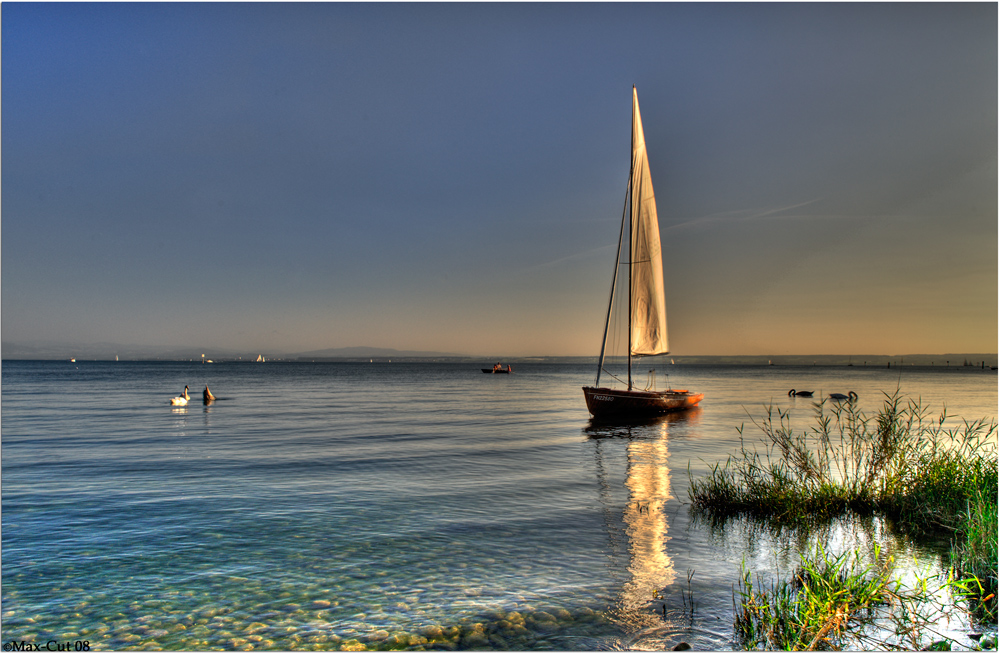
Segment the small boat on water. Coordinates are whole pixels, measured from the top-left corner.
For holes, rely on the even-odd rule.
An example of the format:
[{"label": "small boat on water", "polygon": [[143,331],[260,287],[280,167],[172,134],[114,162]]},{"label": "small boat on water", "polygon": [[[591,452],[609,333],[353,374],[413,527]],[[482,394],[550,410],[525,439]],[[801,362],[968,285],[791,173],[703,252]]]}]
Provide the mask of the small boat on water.
[{"label": "small boat on water", "polygon": [[[668,354],[665,302],[658,220],[636,90],[633,86],[632,149],[629,186],[624,209],[607,316],[595,385],[582,387],[588,409],[595,418],[640,418],[696,407],[705,394],[682,390],[637,389],[632,378],[632,357]],[[615,300],[615,289],[620,264],[628,267],[628,375],[626,388],[601,387],[600,383],[605,361],[608,332]],[[626,262],[620,262],[627,223],[629,243]]]},{"label": "small boat on water", "polygon": [[481,372],[489,374],[508,374],[512,373],[512,367],[508,364],[505,368],[498,363],[492,368],[481,368]]}]

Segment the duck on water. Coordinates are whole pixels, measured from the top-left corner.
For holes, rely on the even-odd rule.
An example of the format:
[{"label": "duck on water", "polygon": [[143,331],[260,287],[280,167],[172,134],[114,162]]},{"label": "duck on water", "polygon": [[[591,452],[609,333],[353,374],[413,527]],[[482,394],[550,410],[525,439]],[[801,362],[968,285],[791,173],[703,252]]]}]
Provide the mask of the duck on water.
[{"label": "duck on water", "polygon": [[[186,406],[190,399],[189,390],[189,386],[186,385],[182,393],[178,396],[172,398],[170,403],[174,406]],[[216,400],[216,398],[206,384],[204,391],[203,392],[203,404],[208,405]]]},{"label": "duck on water", "polygon": [[172,398],[170,403],[174,406],[186,406],[190,398],[188,391],[189,389],[187,385],[185,385],[183,392],[178,396]]},{"label": "duck on water", "polygon": [[[858,395],[853,391],[849,391],[847,395],[840,393],[833,393],[829,394],[830,398],[836,401],[841,401],[846,400],[855,401],[858,399]],[[790,389],[787,396],[796,397],[812,397],[815,391],[798,391],[794,389]]]}]

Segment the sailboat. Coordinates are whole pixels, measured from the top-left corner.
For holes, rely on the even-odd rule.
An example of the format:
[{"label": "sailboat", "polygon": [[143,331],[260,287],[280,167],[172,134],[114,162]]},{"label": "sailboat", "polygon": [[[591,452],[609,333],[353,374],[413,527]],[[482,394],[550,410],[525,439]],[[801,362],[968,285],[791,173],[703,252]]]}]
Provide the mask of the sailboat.
[{"label": "sailboat", "polygon": [[[681,390],[637,389],[632,378],[632,358],[669,353],[658,220],[636,90],[633,85],[631,167],[608,308],[596,379],[593,386],[584,386],[583,390],[589,411],[596,418],[615,418],[646,417],[695,407],[703,398],[704,394]],[[628,376],[626,389],[601,387],[601,375],[604,370],[608,333],[615,301],[618,272],[621,264],[628,268]],[[622,263],[622,244],[627,222],[629,244],[626,262]]]}]

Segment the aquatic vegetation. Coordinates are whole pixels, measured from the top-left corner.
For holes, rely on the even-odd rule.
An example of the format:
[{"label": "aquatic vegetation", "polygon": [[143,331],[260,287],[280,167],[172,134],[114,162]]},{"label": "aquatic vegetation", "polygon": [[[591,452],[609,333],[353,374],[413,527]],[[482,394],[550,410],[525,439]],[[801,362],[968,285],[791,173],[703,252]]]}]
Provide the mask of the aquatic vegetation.
[{"label": "aquatic vegetation", "polygon": [[[744,570],[736,590],[737,600],[735,624],[736,639],[743,648],[750,650],[839,650],[847,648],[865,650],[951,650],[953,645],[968,646],[968,642],[959,642],[935,632],[934,624],[936,617],[933,597],[924,578],[908,586],[894,575],[894,559],[876,548],[873,562],[865,561],[859,551],[847,552],[834,556],[820,546],[813,553],[801,556],[801,563],[791,579],[773,583],[767,588],[761,580],[754,584],[749,571]],[[967,590],[962,582],[949,579],[944,587],[962,595]]]},{"label": "aquatic vegetation", "polygon": [[998,551],[998,514],[996,496],[978,492],[970,499],[960,527],[964,537],[952,547],[951,557],[952,567],[957,575],[966,581],[967,595],[972,613],[978,621],[986,623],[997,623],[997,605],[998,583],[997,571]]},{"label": "aquatic vegetation", "polygon": [[[715,521],[744,516],[777,527],[817,527],[848,514],[882,514],[903,530],[916,535],[950,534],[953,539],[950,573],[943,583],[959,601],[966,601],[976,621],[997,623],[997,422],[963,421],[959,428],[945,428],[946,413],[933,421],[919,401],[904,401],[898,390],[888,395],[876,415],[867,417],[853,402],[829,407],[822,401],[815,404],[816,425],[807,433],[793,432],[789,412],[767,407],[763,420],[752,422],[763,432],[762,451],[742,440],[740,450],[702,479],[692,479],[689,491],[693,511]],[[920,643],[920,632],[933,624],[933,617],[923,617],[911,606],[930,601],[926,582],[908,591],[892,579],[890,566],[861,565],[857,559],[849,566],[844,556],[831,558],[821,549],[804,561],[792,580],[774,584],[768,589],[754,588],[746,573],[738,590],[736,633],[745,645],[796,649],[837,646],[839,637],[860,637],[874,615],[894,623],[894,633],[907,633],[912,646]]]},{"label": "aquatic vegetation", "polygon": [[689,492],[694,510],[720,517],[749,513],[782,525],[807,525],[836,517],[850,510],[858,513],[881,511],[912,531],[930,528],[957,531],[969,499],[977,493],[996,502],[997,473],[996,422],[970,421],[955,429],[944,429],[945,413],[936,420],[928,420],[928,410],[912,400],[905,403],[898,390],[887,397],[877,415],[869,418],[853,403],[815,403],[816,425],[809,433],[794,433],[788,412],[768,406],[762,421],[752,420],[765,436],[762,453],[743,442],[739,451],[705,477],[692,480]]},{"label": "aquatic vegetation", "polygon": [[840,648],[850,625],[865,625],[874,621],[878,608],[888,604],[898,596],[899,585],[891,580],[889,566],[884,562],[878,567],[861,562],[857,551],[852,558],[847,553],[833,557],[820,547],[812,557],[803,556],[801,565],[791,580],[773,584],[766,589],[754,585],[749,571],[744,570],[737,591],[739,598],[735,622],[737,639],[744,648],[755,649],[762,646],[770,649],[791,650],[810,650]]}]

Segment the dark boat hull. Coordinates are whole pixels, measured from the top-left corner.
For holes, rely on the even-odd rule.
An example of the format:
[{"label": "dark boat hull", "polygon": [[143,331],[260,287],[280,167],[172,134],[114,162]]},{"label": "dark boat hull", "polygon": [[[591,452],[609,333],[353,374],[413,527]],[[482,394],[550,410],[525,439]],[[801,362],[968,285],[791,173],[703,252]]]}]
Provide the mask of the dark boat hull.
[{"label": "dark boat hull", "polygon": [[683,390],[659,391],[645,391],[587,387],[583,387],[588,410],[596,418],[647,417],[696,407],[704,397],[704,393],[694,393]]},{"label": "dark boat hull", "polygon": [[482,372],[487,374],[491,373],[498,374],[508,374],[510,370],[504,369],[499,369],[495,370],[487,368],[481,368]]}]

